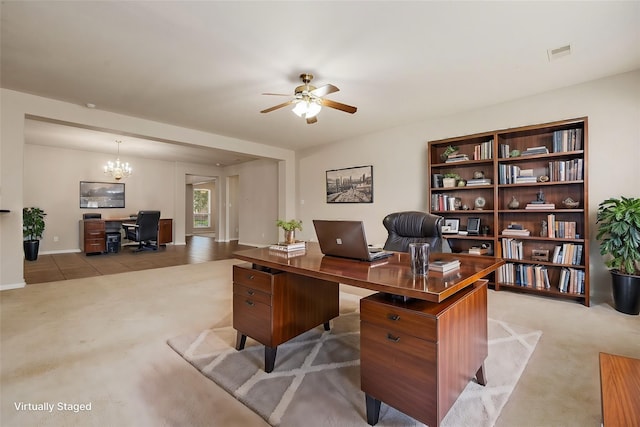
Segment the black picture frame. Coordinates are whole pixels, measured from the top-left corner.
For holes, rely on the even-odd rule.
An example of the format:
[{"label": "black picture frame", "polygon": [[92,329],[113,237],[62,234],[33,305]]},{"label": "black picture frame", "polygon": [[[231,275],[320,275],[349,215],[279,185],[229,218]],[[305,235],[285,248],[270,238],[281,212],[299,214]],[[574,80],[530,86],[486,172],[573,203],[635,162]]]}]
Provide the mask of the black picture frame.
[{"label": "black picture frame", "polygon": [[478,217],[470,217],[469,219],[468,217],[467,227],[467,231],[469,235],[478,235],[480,231],[480,218]]},{"label": "black picture frame", "polygon": [[326,170],[326,203],[373,203],[373,165],[367,165],[338,169]]},{"label": "black picture frame", "polygon": [[116,208],[125,208],[125,183],[119,183],[80,181],[80,188],[79,192],[80,208],[85,209]]}]

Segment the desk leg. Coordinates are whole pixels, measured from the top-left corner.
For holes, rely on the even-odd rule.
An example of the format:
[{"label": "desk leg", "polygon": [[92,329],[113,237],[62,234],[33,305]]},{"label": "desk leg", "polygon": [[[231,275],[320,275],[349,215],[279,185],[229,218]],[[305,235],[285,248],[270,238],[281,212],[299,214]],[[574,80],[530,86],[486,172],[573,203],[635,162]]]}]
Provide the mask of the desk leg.
[{"label": "desk leg", "polygon": [[271,347],[265,346],[265,372],[269,373],[273,371],[275,363],[276,356],[277,350],[277,346],[275,347]]},{"label": "desk leg", "polygon": [[237,332],[236,347],[235,345],[236,350],[238,350],[239,351],[244,349],[246,342],[246,335],[242,334],[241,332]]},{"label": "desk leg", "polygon": [[484,369],[484,361],[476,373],[476,375],[477,383],[483,386],[486,386],[486,381]]},{"label": "desk leg", "polygon": [[330,331],[330,321],[329,323],[328,321],[324,323],[324,330],[326,331]]},{"label": "desk leg", "polygon": [[381,401],[372,397],[368,394],[365,394],[366,400],[366,409],[367,421],[369,425],[373,426],[378,423],[381,404]]}]

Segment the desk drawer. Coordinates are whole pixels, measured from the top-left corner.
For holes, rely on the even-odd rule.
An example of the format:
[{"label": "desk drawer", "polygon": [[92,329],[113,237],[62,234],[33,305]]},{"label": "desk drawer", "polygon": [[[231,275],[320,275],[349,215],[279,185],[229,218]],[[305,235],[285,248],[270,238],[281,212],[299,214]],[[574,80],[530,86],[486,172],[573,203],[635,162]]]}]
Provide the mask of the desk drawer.
[{"label": "desk drawer", "polygon": [[416,338],[410,335],[392,332],[395,339],[389,339],[389,330],[361,321],[361,388],[364,392],[409,415],[429,425],[437,425],[436,420],[438,395],[437,388],[437,352],[438,344]]},{"label": "desk drawer", "polygon": [[99,220],[95,220],[93,221],[89,220],[85,220],[84,222],[84,226],[85,232],[88,231],[95,231],[95,230],[104,232],[105,228],[105,225],[103,221]]},{"label": "desk drawer", "polygon": [[402,331],[415,337],[435,342],[438,342],[437,331],[437,318],[427,315],[419,311],[415,311],[408,308],[397,306],[390,302],[386,302],[377,293],[369,297],[362,299],[360,303],[361,311],[361,321],[377,325],[383,328],[395,331]]},{"label": "desk drawer", "polygon": [[105,235],[105,233],[104,229],[100,230],[89,230],[85,229],[84,238],[87,239],[104,239]]},{"label": "desk drawer", "polygon": [[245,266],[233,265],[233,282],[258,290],[271,294],[272,290],[272,282],[274,275],[270,273],[254,269]]},{"label": "desk drawer", "polygon": [[102,241],[93,242],[89,241],[85,241],[84,248],[84,252],[87,253],[100,252],[104,252],[105,250],[105,245],[104,240],[100,240]]},{"label": "desk drawer", "polygon": [[271,294],[256,290],[256,289],[249,287],[237,283],[233,283],[233,290],[234,296],[236,295],[243,298],[268,305],[268,306],[272,306],[271,299]]},{"label": "desk drawer", "polygon": [[251,337],[264,345],[271,346],[272,337],[271,328],[271,306],[234,293],[233,298],[233,328],[243,334]]}]

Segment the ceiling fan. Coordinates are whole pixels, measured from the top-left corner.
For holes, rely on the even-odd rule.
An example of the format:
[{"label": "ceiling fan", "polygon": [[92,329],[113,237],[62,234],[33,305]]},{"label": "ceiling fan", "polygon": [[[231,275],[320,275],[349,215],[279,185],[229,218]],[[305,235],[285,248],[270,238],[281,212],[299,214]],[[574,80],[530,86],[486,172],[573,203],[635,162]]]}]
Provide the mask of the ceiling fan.
[{"label": "ceiling fan", "polygon": [[[293,112],[298,116],[306,119],[307,124],[312,124],[317,122],[317,115],[323,106],[329,107],[343,111],[352,114],[356,112],[358,108],[323,98],[327,95],[339,91],[336,86],[329,84],[317,88],[309,84],[314,77],[312,74],[304,73],[300,75],[303,85],[297,86],[294,91],[294,98],[286,102],[261,111],[261,113],[266,113],[291,105],[295,105]],[[263,93],[263,95],[286,96],[291,96],[285,94],[267,93]]]}]

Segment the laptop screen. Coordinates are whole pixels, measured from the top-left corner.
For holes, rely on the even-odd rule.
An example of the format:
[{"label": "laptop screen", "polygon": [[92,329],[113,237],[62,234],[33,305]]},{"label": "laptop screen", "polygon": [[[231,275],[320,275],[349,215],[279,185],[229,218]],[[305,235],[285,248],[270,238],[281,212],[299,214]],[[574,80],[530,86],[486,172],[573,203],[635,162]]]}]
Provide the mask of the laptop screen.
[{"label": "laptop screen", "polygon": [[371,258],[365,234],[363,221],[337,220],[313,220],[314,225],[322,253],[327,255],[362,260],[370,260]]}]

